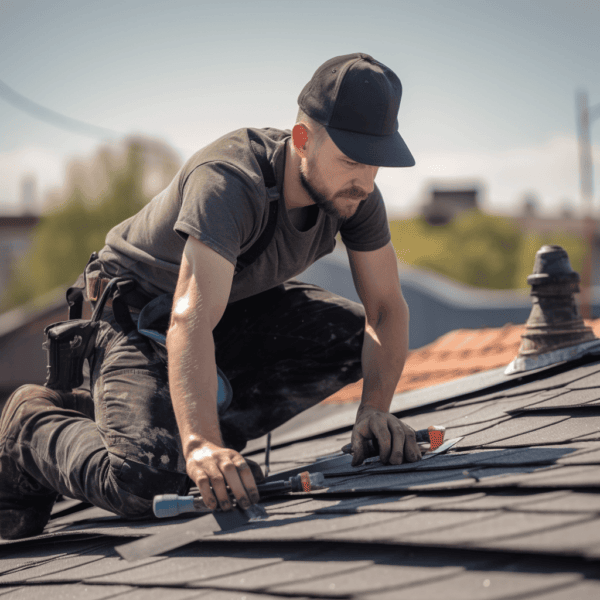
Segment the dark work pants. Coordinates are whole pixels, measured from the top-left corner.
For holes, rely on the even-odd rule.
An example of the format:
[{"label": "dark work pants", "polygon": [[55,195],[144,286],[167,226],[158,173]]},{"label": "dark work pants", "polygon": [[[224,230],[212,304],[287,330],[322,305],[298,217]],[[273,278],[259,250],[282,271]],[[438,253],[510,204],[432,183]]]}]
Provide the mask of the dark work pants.
[{"label": "dark work pants", "polygon": [[[27,432],[27,451],[20,454],[20,466],[43,485],[67,496],[83,500],[123,516],[134,518],[150,516],[153,495],[168,493],[186,494],[191,483],[186,473],[180,438],[170,398],[166,366],[147,339],[135,331],[125,336],[109,308],[105,310],[91,366],[91,388],[95,409],[95,422],[72,411],[56,409],[31,422]],[[362,306],[312,285],[290,281],[271,290],[229,305],[214,332],[217,363],[233,386],[233,402],[220,420],[225,445],[240,451],[248,440],[258,438],[362,376],[361,354],[364,331],[364,311]]]}]

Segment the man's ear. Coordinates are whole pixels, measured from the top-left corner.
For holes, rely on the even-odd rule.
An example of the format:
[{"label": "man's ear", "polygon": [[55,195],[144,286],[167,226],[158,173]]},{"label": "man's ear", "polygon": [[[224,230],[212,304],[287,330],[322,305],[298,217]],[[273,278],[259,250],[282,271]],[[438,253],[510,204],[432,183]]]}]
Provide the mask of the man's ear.
[{"label": "man's ear", "polygon": [[308,131],[305,125],[301,123],[294,124],[292,131],[292,139],[294,146],[295,151],[300,155],[303,156],[305,155],[305,146],[308,140]]}]

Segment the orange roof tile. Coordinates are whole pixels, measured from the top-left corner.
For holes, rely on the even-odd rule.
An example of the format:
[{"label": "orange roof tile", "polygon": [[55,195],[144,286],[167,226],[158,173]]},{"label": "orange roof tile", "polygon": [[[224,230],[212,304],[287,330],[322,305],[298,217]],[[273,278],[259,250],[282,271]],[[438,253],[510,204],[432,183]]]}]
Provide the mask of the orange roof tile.
[{"label": "orange roof tile", "polygon": [[[525,324],[516,325],[508,324],[500,328],[460,329],[449,332],[426,346],[409,352],[401,378],[396,389],[396,393],[432,386],[457,379],[479,372],[506,366],[516,357],[521,343],[521,335],[525,329]],[[362,393],[362,379],[358,382],[347,386],[325,400],[324,404],[350,403],[359,401]],[[600,337],[600,318],[584,322],[592,328],[596,336]]]}]

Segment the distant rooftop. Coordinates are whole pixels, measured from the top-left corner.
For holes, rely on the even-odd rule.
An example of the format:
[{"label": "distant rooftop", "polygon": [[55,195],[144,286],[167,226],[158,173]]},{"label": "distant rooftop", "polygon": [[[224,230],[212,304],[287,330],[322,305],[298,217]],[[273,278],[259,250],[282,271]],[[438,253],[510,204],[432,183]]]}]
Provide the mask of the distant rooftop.
[{"label": "distant rooftop", "polygon": [[[508,324],[500,328],[462,329],[449,332],[430,344],[409,353],[402,376],[395,391],[400,393],[452,381],[476,373],[507,366],[516,357],[522,341],[521,336],[525,331],[525,324],[516,325]],[[361,398],[362,380],[344,388],[323,402],[327,404],[339,404],[356,402]],[[596,336],[600,337],[600,318],[584,322],[592,328]]]}]

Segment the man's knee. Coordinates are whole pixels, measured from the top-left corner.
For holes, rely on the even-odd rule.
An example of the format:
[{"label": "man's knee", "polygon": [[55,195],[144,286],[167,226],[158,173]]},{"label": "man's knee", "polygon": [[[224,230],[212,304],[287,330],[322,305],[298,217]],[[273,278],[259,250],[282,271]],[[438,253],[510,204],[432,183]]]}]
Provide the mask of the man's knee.
[{"label": "man's knee", "polygon": [[109,478],[111,482],[111,503],[113,507],[113,511],[123,517],[133,519],[147,518],[152,516],[152,503],[154,496],[169,493],[185,495],[189,489],[190,481],[186,474],[166,471],[126,459],[122,459],[111,454],[110,459],[111,474]]},{"label": "man's knee", "polygon": [[323,346],[325,359],[344,362],[349,367],[355,363],[354,367],[360,369],[362,349],[365,331],[365,313],[362,305],[342,298],[337,297],[331,301],[335,304],[335,309],[328,311],[320,323],[322,335],[326,336]]}]

